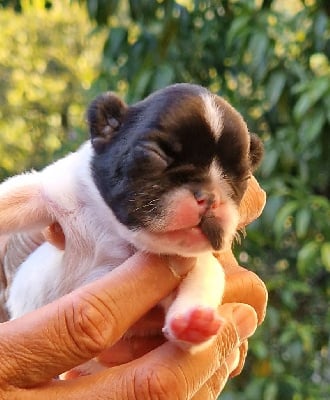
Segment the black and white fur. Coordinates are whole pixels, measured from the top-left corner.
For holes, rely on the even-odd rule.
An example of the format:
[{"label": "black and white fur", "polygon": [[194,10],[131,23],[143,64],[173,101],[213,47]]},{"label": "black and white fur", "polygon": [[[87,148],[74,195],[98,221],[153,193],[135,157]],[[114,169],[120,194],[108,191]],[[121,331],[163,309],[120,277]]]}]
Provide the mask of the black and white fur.
[{"label": "black and white fur", "polygon": [[[128,106],[112,93],[106,93],[98,97],[89,107],[88,116],[91,138],[76,151],[48,166],[40,172],[31,172],[10,178],[0,186],[0,234],[23,231],[39,230],[57,220],[62,227],[66,240],[65,250],[61,251],[48,243],[41,245],[20,267],[11,286],[7,305],[12,318],[16,318],[49,302],[86,283],[101,277],[120,264],[138,250],[156,253],[198,257],[197,265],[182,283],[175,298],[167,311],[164,330],[169,340],[182,341],[173,331],[171,321],[196,309],[210,309],[216,311],[224,290],[224,273],[212,253],[230,247],[238,226],[238,207],[247,186],[248,179],[261,158],[262,146],[258,137],[250,135],[242,116],[222,98],[197,85],[177,84],[158,91],[132,106]],[[204,344],[188,343],[194,348]]]}]

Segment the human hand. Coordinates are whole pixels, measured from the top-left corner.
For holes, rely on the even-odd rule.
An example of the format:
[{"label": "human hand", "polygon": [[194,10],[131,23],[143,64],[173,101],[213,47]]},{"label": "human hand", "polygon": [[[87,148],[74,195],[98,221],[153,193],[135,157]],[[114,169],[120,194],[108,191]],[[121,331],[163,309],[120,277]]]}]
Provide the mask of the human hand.
[{"label": "human hand", "polygon": [[[227,320],[219,333],[217,341],[205,352],[192,356],[179,350],[170,343],[163,344],[164,340],[160,332],[163,322],[163,316],[159,309],[154,308],[134,325],[132,337],[119,340],[115,345],[111,346],[116,340],[113,328],[119,337],[123,329],[123,324],[111,325],[122,311],[127,321],[134,322],[134,316],[115,306],[115,313],[110,306],[104,316],[106,330],[110,335],[106,346],[103,336],[95,337],[97,329],[94,318],[81,322],[81,317],[87,314],[81,312],[86,304],[86,298],[79,304],[82,294],[80,290],[49,306],[17,321],[0,326],[0,352],[3,362],[0,368],[0,397],[20,399],[40,399],[47,395],[50,399],[69,398],[90,398],[91,393],[101,399],[148,399],[154,396],[167,398],[169,393],[178,398],[214,400],[227,381],[229,374],[233,376],[239,373],[244,363],[247,350],[247,342],[243,337],[251,335],[257,325],[254,311],[246,305],[228,304],[221,307],[219,311]],[[256,275],[240,267],[230,251],[218,257],[226,270],[226,290],[223,302],[240,302],[250,304],[256,311],[259,323],[263,321],[267,299],[267,292],[264,285]],[[78,364],[98,353],[99,359],[104,365],[115,367],[99,374],[65,382],[52,382],[51,376]],[[260,215],[266,197],[253,177],[249,185],[249,189],[240,209],[242,227]],[[21,251],[17,255],[17,237],[11,239],[12,246],[8,246],[5,239],[2,251],[7,259],[7,266],[11,274],[19,263],[16,255],[24,259],[37,245],[36,239],[23,236],[23,240],[19,240]],[[154,260],[157,265],[157,295],[167,293],[163,284],[173,285],[173,276],[167,281],[170,271],[164,272],[164,260]],[[55,223],[44,232],[45,238],[60,248],[65,248],[65,238],[59,226]],[[136,298],[143,308],[145,292],[145,284],[142,269],[149,267],[140,259],[140,291],[128,291],[133,305]],[[106,282],[100,286],[96,282],[87,287],[87,294],[92,293],[91,300],[96,296],[97,302],[108,296],[101,291]],[[82,336],[93,346],[93,350],[85,353],[78,337],[82,329],[86,333]],[[132,264],[136,274],[139,260],[137,255],[126,263],[126,267]],[[113,282],[108,287],[111,297],[119,295]],[[140,332],[146,332],[147,327],[149,336],[141,336]],[[87,310],[94,307],[87,300]],[[133,383],[127,386],[123,382],[129,383],[131,378]],[[74,298],[74,302],[70,302],[70,296]],[[78,333],[74,331],[77,323]],[[152,292],[147,294],[152,296],[156,293]],[[176,281],[170,292],[179,281]],[[57,337],[59,330],[62,336]],[[79,318],[72,318],[72,314]],[[98,316],[98,310],[94,310]]]},{"label": "human hand", "polygon": [[172,398],[185,399],[214,399],[225,383],[235,360],[239,346],[253,333],[257,325],[256,313],[249,305],[228,304],[221,306],[219,311],[226,319],[214,344],[206,350],[194,355],[184,352],[171,343],[166,342],[144,355],[126,363],[95,374],[68,381],[54,381],[53,377],[82,363],[98,355],[120,339],[127,329],[137,321],[178,285],[180,281],[167,267],[168,259],[137,254],[125,262],[122,266],[101,279],[75,291],[61,299],[23,317],[0,325],[0,398],[29,400],[88,399],[92,398],[122,400],[167,398],[170,392]]}]

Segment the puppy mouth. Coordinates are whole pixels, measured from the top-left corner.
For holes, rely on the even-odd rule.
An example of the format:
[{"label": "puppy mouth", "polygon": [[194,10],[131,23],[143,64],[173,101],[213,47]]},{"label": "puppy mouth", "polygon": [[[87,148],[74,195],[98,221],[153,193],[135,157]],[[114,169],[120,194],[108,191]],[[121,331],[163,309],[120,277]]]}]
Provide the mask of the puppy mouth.
[{"label": "puppy mouth", "polygon": [[168,230],[157,234],[164,235],[169,239],[174,242],[181,243],[184,247],[186,246],[199,248],[202,243],[206,244],[207,241],[211,246],[214,251],[218,251],[222,248],[224,241],[223,234],[224,236],[224,231],[222,227],[218,218],[212,214],[207,214],[202,216],[199,223],[190,227],[188,226],[181,228]]}]

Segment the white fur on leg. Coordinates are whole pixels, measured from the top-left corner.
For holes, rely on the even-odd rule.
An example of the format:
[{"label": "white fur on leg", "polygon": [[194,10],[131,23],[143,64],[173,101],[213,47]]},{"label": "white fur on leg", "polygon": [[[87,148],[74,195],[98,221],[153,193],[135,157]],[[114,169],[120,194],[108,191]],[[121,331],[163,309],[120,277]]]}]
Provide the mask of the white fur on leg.
[{"label": "white fur on leg", "polygon": [[168,339],[175,342],[184,349],[194,353],[208,347],[215,337],[213,337],[202,343],[198,344],[194,344],[184,341],[178,339],[172,330],[170,325],[170,321],[178,316],[187,314],[192,310],[198,308],[209,308],[217,312],[218,307],[221,303],[225,286],[225,277],[223,269],[218,260],[209,252],[199,256],[195,267],[188,274],[179,287],[177,295],[166,314],[165,324],[163,329],[164,333]]},{"label": "white fur on leg", "polygon": [[9,290],[8,296],[7,307],[10,313],[11,319],[15,319],[48,303],[49,297],[55,298],[59,297],[63,294],[61,291],[66,282],[65,270],[61,268],[64,252],[47,243],[43,243],[30,255],[26,261],[22,263],[14,277],[12,284]]},{"label": "white fur on leg", "polygon": [[23,231],[36,230],[43,228],[53,221],[48,211],[46,202],[43,196],[42,186],[39,173],[32,172],[12,177],[0,185],[0,234]]}]

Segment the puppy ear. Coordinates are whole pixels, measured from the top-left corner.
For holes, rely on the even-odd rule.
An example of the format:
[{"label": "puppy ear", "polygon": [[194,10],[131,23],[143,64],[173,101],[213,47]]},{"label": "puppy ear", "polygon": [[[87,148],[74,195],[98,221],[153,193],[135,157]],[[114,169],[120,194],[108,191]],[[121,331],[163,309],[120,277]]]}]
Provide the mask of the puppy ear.
[{"label": "puppy ear", "polygon": [[127,106],[118,96],[111,92],[107,92],[97,97],[90,105],[87,113],[87,117],[92,145],[96,152],[98,153],[102,152],[113,136],[119,129],[122,123],[127,110]]},{"label": "puppy ear", "polygon": [[261,140],[260,139],[256,134],[250,133],[250,148],[249,155],[251,167],[252,171],[253,171],[258,167],[261,162],[263,155],[264,151],[264,147]]}]

